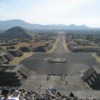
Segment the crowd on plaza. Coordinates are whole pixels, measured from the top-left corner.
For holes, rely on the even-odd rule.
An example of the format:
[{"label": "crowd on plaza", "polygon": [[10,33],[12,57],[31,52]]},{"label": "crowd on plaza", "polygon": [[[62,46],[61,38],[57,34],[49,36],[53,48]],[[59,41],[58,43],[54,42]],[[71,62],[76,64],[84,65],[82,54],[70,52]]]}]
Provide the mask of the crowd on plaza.
[{"label": "crowd on plaza", "polygon": [[68,95],[64,95],[60,92],[54,88],[48,89],[47,88],[44,94],[39,91],[31,91],[33,90],[29,91],[25,91],[25,89],[19,89],[8,87],[3,87],[1,91],[1,95],[0,100],[100,100],[100,99],[92,98],[93,99],[87,98],[83,99],[78,97],[79,96],[75,96],[73,92],[69,92],[71,93]]}]

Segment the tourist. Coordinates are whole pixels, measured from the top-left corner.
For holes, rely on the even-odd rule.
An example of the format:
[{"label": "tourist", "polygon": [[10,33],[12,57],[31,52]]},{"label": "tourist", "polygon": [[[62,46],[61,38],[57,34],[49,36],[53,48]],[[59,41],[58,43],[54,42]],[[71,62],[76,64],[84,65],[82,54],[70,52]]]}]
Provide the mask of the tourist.
[{"label": "tourist", "polygon": [[2,91],[3,98],[2,96],[1,100],[19,100],[19,98],[17,98],[17,93],[15,98],[12,94],[12,92],[11,88],[7,87],[4,87]]},{"label": "tourist", "polygon": [[47,80],[50,80],[50,75],[48,75],[47,78]]},{"label": "tourist", "polygon": [[70,91],[69,97],[73,97],[74,99],[74,94],[71,92]]},{"label": "tourist", "polygon": [[67,86],[67,82],[66,80],[66,84]]},{"label": "tourist", "polygon": [[61,76],[61,81],[62,79],[62,74]]},{"label": "tourist", "polygon": [[49,76],[49,81],[50,79],[50,74]]}]

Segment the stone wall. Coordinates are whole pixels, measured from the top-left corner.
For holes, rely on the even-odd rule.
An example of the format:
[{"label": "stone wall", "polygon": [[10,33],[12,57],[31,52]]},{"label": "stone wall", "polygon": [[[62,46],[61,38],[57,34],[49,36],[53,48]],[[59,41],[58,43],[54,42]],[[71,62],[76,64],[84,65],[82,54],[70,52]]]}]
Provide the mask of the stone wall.
[{"label": "stone wall", "polygon": [[76,47],[78,46],[74,47],[73,45],[68,45],[69,50],[73,52],[96,52],[100,51],[100,50],[99,46],[98,48],[90,47],[83,47],[85,46],[81,47]]}]

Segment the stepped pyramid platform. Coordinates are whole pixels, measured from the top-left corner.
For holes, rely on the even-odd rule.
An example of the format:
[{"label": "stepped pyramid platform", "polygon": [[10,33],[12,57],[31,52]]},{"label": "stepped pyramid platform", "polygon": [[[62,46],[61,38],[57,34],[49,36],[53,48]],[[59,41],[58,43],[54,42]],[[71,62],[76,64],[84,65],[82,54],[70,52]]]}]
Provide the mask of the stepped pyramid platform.
[{"label": "stepped pyramid platform", "polygon": [[50,58],[49,62],[52,63],[66,63],[66,59],[64,58]]},{"label": "stepped pyramid platform", "polygon": [[100,90],[100,68],[98,68],[95,66],[96,67],[91,67],[91,68],[85,71],[82,77],[82,78],[92,89],[96,90]]},{"label": "stepped pyramid platform", "polygon": [[9,61],[12,61],[14,57],[9,53],[7,52],[0,52],[0,58],[3,63],[9,63]]},{"label": "stepped pyramid platform", "polygon": [[23,52],[19,50],[15,49],[10,49],[12,50],[8,50],[9,53],[15,57],[21,57],[23,54]]},{"label": "stepped pyramid platform", "polygon": [[21,65],[14,65],[6,64],[2,64],[2,66],[0,68],[0,85],[3,86],[18,86],[22,85],[22,83],[24,80],[25,79],[29,78],[27,77],[30,76],[30,71],[26,68]]},{"label": "stepped pyramid platform", "polygon": [[25,46],[21,47],[20,46],[20,50],[23,52],[31,52],[32,51],[31,47]]}]

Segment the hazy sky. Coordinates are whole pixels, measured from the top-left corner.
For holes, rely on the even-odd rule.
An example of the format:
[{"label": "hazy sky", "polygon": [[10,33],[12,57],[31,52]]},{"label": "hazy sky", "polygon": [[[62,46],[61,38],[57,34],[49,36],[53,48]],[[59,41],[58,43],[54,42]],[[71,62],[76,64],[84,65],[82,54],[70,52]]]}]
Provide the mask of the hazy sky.
[{"label": "hazy sky", "polygon": [[96,27],[100,27],[100,0],[0,0],[0,20],[17,19],[21,19],[26,21],[29,22],[36,24],[67,24],[65,25],[73,24],[80,25],[84,24],[90,26]]}]

